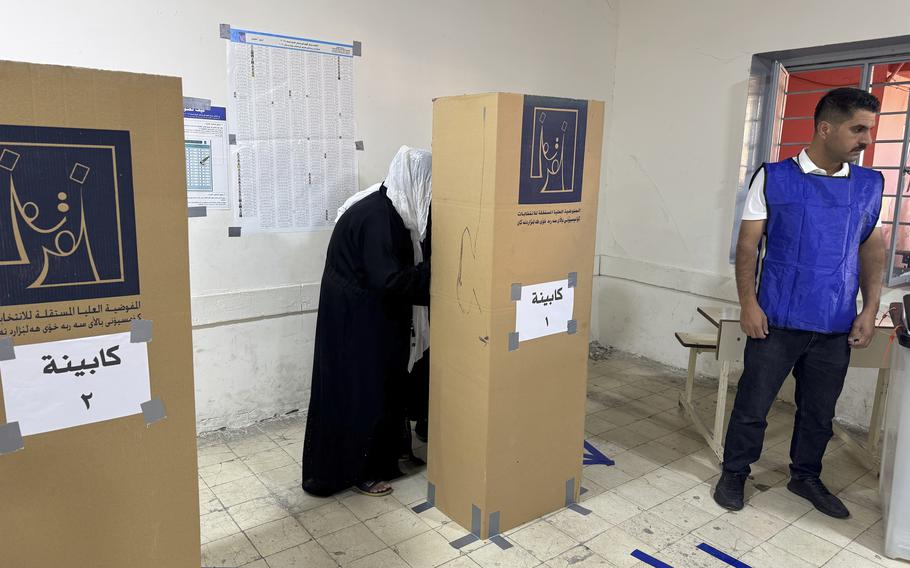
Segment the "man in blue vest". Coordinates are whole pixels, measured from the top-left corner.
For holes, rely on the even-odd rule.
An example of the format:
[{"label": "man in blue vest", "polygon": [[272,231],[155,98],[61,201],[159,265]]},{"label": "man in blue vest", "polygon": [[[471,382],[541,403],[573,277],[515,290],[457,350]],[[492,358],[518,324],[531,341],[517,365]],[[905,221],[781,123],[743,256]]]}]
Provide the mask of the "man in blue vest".
[{"label": "man in blue vest", "polygon": [[[796,380],[796,415],[790,447],[790,491],[810,501],[819,511],[836,518],[848,518],[849,510],[821,481],[822,458],[832,434],[832,421],[850,361],[850,349],[867,347],[874,334],[881,289],[885,250],[879,222],[884,178],[878,171],[852,165],[872,141],[871,132],[881,105],[873,95],[859,89],[841,88],[826,93],[815,109],[815,133],[811,144],[795,158],[764,164],[753,177],[743,215],[736,255],[736,277],[741,308],[741,327],[749,337],[745,346],[744,367],[725,440],[723,471],[713,495],[717,504],[734,511],[744,507],[744,486],[752,464],[760,458],[768,412],[785,378],[792,371]],[[857,291],[862,291],[863,310],[857,315]]]}]

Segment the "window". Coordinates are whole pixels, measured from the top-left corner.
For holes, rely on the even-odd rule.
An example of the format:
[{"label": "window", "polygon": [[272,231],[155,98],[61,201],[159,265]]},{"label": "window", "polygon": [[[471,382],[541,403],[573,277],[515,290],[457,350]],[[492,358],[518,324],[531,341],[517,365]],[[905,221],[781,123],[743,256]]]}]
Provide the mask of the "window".
[{"label": "window", "polygon": [[891,45],[855,45],[839,50],[835,45],[821,54],[819,48],[754,56],[750,83],[743,157],[731,255],[733,261],[740,215],[751,174],[763,161],[777,161],[795,156],[811,141],[814,130],[814,110],[818,101],[827,92],[838,87],[855,87],[872,92],[882,103],[882,109],[872,133],[873,142],[860,157],[858,164],[881,171],[885,181],[881,215],[886,249],[886,285],[891,286],[910,284],[910,142],[910,112],[910,43],[906,37],[880,41]]}]

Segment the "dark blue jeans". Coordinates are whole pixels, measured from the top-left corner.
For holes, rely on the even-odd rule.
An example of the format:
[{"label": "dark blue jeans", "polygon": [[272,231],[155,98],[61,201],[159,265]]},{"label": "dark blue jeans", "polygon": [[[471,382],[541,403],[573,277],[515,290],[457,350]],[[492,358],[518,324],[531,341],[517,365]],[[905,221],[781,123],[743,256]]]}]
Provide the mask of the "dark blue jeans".
[{"label": "dark blue jeans", "polygon": [[819,477],[822,466],[822,458],[832,434],[832,424],[836,403],[842,390],[850,359],[849,334],[830,334],[775,328],[771,328],[768,337],[758,340],[748,338],[745,349],[744,366],[726,436],[723,469],[732,473],[749,473],[751,464],[759,459],[767,425],[767,415],[786,377],[792,370],[796,381],[795,403],[797,407],[790,451],[790,476],[799,479]]}]

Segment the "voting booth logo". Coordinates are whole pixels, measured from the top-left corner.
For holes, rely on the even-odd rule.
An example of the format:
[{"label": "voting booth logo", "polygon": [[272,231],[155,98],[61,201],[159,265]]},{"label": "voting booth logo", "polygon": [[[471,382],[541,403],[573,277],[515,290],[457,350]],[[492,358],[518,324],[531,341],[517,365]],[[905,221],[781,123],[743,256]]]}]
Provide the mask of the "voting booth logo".
[{"label": "voting booth logo", "polygon": [[540,204],[571,203],[581,201],[587,116],[587,101],[547,97],[525,96],[523,113],[519,196],[519,204]]},{"label": "voting booth logo", "polygon": [[129,132],[124,131],[12,126],[0,125],[0,306],[135,295],[139,293],[138,271]]}]

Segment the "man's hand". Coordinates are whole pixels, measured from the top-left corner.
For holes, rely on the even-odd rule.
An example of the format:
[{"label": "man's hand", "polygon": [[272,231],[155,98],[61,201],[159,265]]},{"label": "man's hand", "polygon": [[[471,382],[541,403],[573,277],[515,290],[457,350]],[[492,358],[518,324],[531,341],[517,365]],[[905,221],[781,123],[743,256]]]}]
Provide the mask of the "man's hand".
[{"label": "man's hand", "polygon": [[871,343],[875,330],[875,320],[876,314],[873,312],[868,312],[862,311],[855,319],[850,333],[848,337],[848,343],[851,348],[865,348]]},{"label": "man's hand", "polygon": [[769,333],[767,316],[758,304],[754,303],[742,308],[740,320],[742,330],[752,339],[765,339]]}]

